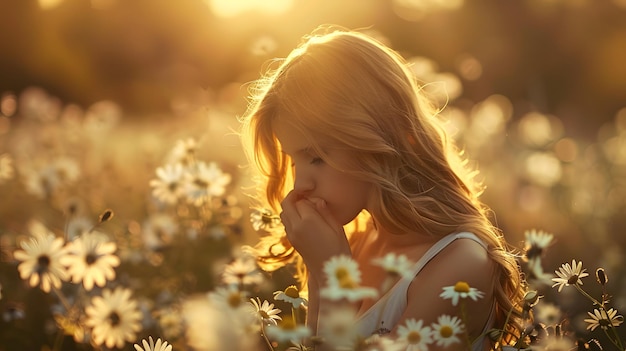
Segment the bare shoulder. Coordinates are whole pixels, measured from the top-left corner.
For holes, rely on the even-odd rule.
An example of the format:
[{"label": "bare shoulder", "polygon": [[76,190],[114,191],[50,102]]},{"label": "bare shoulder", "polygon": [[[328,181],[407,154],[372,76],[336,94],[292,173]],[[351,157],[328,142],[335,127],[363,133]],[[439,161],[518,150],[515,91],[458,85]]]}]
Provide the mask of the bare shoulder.
[{"label": "bare shoulder", "polygon": [[422,319],[428,323],[435,322],[440,315],[459,315],[460,307],[453,305],[452,301],[443,299],[440,295],[444,287],[453,286],[460,281],[466,282],[471,287],[483,292],[483,296],[475,301],[470,299],[463,302],[469,315],[473,316],[468,326],[471,335],[477,335],[481,332],[488,318],[493,305],[493,291],[495,284],[495,269],[496,265],[489,257],[488,253],[484,247],[471,239],[459,238],[452,242],[430,261],[414,278],[409,288],[407,296],[407,309],[403,317],[408,318]]}]

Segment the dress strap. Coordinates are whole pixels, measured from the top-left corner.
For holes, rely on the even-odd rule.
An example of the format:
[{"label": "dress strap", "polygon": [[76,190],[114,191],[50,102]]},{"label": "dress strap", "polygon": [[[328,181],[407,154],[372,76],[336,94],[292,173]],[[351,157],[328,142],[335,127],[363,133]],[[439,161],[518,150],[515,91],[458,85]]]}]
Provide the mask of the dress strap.
[{"label": "dress strap", "polygon": [[451,243],[456,239],[463,238],[470,239],[480,244],[483,248],[487,249],[486,244],[481,241],[475,234],[468,232],[458,232],[460,233],[450,234],[443,237],[427,250],[425,254],[416,262],[413,268],[413,276],[417,275],[426,264]]}]

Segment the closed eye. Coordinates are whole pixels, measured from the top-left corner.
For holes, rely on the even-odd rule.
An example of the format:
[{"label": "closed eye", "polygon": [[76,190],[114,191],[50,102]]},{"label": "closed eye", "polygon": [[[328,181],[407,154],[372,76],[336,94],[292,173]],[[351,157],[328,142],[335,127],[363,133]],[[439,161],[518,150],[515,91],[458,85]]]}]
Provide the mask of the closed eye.
[{"label": "closed eye", "polygon": [[316,165],[318,164],[322,164],[324,162],[322,158],[318,157],[314,157],[310,162],[310,164]]}]

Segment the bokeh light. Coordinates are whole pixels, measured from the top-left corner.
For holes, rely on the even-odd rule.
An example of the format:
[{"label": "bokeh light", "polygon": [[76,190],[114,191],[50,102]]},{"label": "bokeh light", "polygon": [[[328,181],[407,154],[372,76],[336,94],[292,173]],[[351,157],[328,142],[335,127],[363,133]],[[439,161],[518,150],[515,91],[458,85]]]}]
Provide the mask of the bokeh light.
[{"label": "bokeh light", "polygon": [[212,12],[217,16],[222,17],[233,17],[248,12],[259,12],[262,14],[279,15],[288,11],[293,5],[293,0],[274,0],[270,1],[258,0],[206,0],[208,3]]}]

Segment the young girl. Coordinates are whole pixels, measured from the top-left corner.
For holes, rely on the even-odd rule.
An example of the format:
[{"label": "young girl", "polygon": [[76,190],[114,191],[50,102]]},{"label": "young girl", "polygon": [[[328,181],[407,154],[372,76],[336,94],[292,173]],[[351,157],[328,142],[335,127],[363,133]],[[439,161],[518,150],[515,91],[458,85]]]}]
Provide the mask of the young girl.
[{"label": "young girl", "polygon": [[[371,261],[390,253],[404,255],[414,263],[411,279],[400,280],[377,300],[365,298],[358,306],[356,326],[363,338],[375,334],[396,333],[397,327],[410,318],[433,324],[440,315],[459,315],[459,307],[441,298],[442,288],[463,281],[484,293],[484,297],[466,304],[468,322],[465,328],[473,341],[471,350],[485,350],[491,346],[485,332],[492,328],[516,330],[524,287],[514,255],[509,251],[501,234],[488,220],[488,208],[477,199],[481,189],[441,127],[436,111],[430,104],[401,56],[376,40],[359,32],[336,30],[311,35],[272,71],[254,85],[252,104],[243,119],[243,133],[249,155],[261,171],[266,204],[279,213],[286,233],[265,238],[258,245],[260,262],[273,269],[296,258],[307,268],[300,272],[308,289],[309,304],[307,322],[314,333],[324,322],[321,312],[330,302],[319,297],[325,282],[323,264],[334,256],[347,255],[358,263],[363,276],[362,285],[379,289],[387,273]],[[464,349],[457,344],[455,350]]]}]

